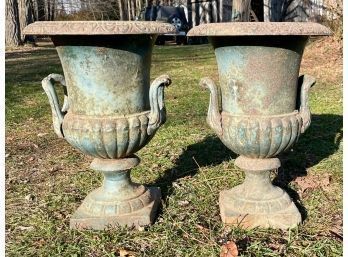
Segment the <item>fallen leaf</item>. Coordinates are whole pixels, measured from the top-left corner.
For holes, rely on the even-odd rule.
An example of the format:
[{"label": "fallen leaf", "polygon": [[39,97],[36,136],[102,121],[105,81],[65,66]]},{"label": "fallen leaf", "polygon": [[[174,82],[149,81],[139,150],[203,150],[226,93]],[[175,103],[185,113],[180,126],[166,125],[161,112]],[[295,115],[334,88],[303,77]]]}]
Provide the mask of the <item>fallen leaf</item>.
[{"label": "fallen leaf", "polygon": [[330,230],[328,231],[340,240],[343,241],[343,234],[338,231],[332,229]]},{"label": "fallen leaf", "polygon": [[153,170],[158,169],[159,168],[159,164],[156,163],[152,165],[151,168]]},{"label": "fallen leaf", "polygon": [[271,250],[276,251],[280,250],[283,245],[276,241],[274,242],[272,242],[268,244],[268,246]]},{"label": "fallen leaf", "polygon": [[50,172],[55,172],[61,170],[62,168],[58,166],[53,166],[50,170]]},{"label": "fallen leaf", "polygon": [[39,247],[43,247],[41,246],[45,245],[46,241],[45,243],[45,240],[42,238],[38,240],[34,242],[33,241],[34,246]]},{"label": "fallen leaf", "polygon": [[322,175],[309,175],[302,177],[297,177],[294,181],[298,186],[300,188],[301,192],[302,193],[309,189],[322,188],[324,189],[330,185],[331,179],[331,175],[329,174],[326,174]]},{"label": "fallen leaf", "polygon": [[321,184],[320,182],[322,188],[324,188],[324,189],[330,185],[331,179],[331,175],[327,174],[326,174],[322,177],[321,182]]},{"label": "fallen leaf", "polygon": [[173,182],[172,185],[174,187],[178,189],[182,188],[181,187],[177,182]]},{"label": "fallen leaf", "polygon": [[7,137],[6,139],[9,141],[13,141],[14,139],[14,137]]},{"label": "fallen leaf", "polygon": [[41,133],[37,134],[38,137],[42,137],[48,134],[49,133]]},{"label": "fallen leaf", "polygon": [[197,224],[196,225],[197,229],[203,233],[209,232],[209,229],[204,227],[204,226]]},{"label": "fallen leaf", "polygon": [[25,199],[27,202],[31,202],[35,201],[36,197],[34,195],[30,194],[26,196],[25,195]]},{"label": "fallen leaf", "polygon": [[135,257],[135,252],[124,249],[120,249],[119,252],[119,256],[122,257]]},{"label": "fallen leaf", "polygon": [[183,207],[189,205],[189,201],[185,200],[181,201],[178,201],[178,205]]},{"label": "fallen leaf", "polygon": [[175,162],[178,158],[178,156],[176,155],[171,155],[170,157],[170,161],[174,163],[175,163]]},{"label": "fallen leaf", "polygon": [[34,229],[34,227],[32,226],[18,226],[17,229],[24,231],[25,230],[29,231]]},{"label": "fallen leaf", "polygon": [[221,247],[220,256],[221,257],[237,257],[238,255],[238,249],[236,243],[232,241],[229,241]]},{"label": "fallen leaf", "polygon": [[145,227],[143,226],[139,226],[138,225],[137,230],[143,232],[141,231],[145,231]]}]

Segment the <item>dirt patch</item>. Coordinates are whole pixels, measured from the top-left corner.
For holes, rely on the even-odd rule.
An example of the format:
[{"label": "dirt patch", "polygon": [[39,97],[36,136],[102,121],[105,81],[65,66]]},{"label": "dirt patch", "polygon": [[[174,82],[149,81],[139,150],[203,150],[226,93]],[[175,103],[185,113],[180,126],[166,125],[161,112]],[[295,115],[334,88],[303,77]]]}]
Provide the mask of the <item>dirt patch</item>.
[{"label": "dirt patch", "polygon": [[343,46],[342,42],[333,37],[324,37],[311,42],[306,47],[301,65],[301,73],[307,73],[312,76],[316,77],[317,81],[324,81],[327,83],[341,83],[343,74]]}]

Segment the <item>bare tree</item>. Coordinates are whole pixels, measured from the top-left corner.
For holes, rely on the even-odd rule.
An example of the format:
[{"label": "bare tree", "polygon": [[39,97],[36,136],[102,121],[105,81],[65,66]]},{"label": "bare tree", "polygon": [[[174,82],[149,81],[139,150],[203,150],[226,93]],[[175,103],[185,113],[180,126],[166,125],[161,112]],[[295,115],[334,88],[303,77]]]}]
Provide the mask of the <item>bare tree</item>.
[{"label": "bare tree", "polygon": [[126,19],[126,15],[125,4],[123,0],[118,0],[118,4],[119,10],[120,20],[124,20]]},{"label": "bare tree", "polygon": [[20,29],[21,33],[21,38],[22,42],[33,41],[33,38],[28,36],[23,35],[23,29],[28,25],[33,22],[33,15],[32,11],[33,11],[32,5],[32,1],[30,0],[19,0],[18,4],[19,14]]},{"label": "bare tree", "polygon": [[45,21],[46,19],[45,5],[45,1],[43,0],[36,0],[36,4],[37,10],[36,9],[37,15],[37,17],[36,15],[38,21]]},{"label": "bare tree", "polygon": [[5,35],[5,42],[6,46],[18,46],[22,44],[20,30],[19,14],[18,9],[18,4],[17,0],[6,0],[6,19],[5,24],[6,28]]}]

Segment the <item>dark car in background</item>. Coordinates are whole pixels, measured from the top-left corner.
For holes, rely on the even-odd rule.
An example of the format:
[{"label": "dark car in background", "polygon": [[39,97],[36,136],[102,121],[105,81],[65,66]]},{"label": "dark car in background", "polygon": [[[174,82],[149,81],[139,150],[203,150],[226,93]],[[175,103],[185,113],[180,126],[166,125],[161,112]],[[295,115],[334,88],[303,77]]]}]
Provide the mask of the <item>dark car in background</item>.
[{"label": "dark car in background", "polygon": [[164,45],[165,41],[174,40],[178,44],[187,44],[187,37],[186,35],[190,28],[187,21],[185,13],[185,9],[183,7],[163,6],[159,5],[150,6],[145,8],[139,15],[138,20],[153,21],[166,22],[171,24],[175,26],[177,31],[175,34],[166,34],[157,36],[156,44],[160,45]]}]

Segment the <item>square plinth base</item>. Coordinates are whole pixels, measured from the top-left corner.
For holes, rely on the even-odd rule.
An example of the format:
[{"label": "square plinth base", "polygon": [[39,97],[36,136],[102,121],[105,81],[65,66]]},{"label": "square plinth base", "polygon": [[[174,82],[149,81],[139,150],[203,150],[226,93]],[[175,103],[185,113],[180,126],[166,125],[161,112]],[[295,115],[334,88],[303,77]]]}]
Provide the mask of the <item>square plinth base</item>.
[{"label": "square plinth base", "polygon": [[243,212],[243,206],[237,209],[233,209],[233,204],[227,196],[227,191],[221,191],[219,199],[220,215],[223,223],[227,225],[237,226],[246,229],[251,229],[256,227],[269,228],[279,228],[285,230],[298,226],[301,222],[301,216],[293,201],[289,206],[283,210],[275,212],[263,213],[247,213]]},{"label": "square plinth base", "polygon": [[111,227],[122,226],[126,226],[130,227],[134,226],[136,227],[140,227],[152,224],[154,222],[157,212],[161,197],[160,188],[152,187],[148,188],[153,196],[154,200],[149,204],[145,207],[137,211],[126,214],[115,216],[94,217],[87,214],[78,209],[73,215],[70,220],[70,228],[79,230],[86,229],[100,230],[107,229]]}]

